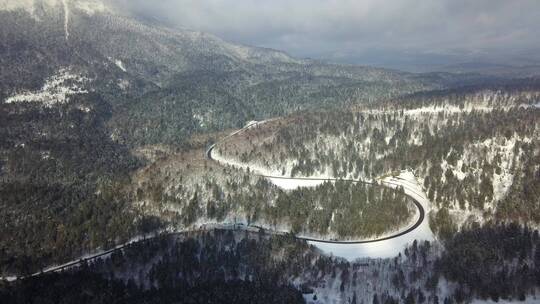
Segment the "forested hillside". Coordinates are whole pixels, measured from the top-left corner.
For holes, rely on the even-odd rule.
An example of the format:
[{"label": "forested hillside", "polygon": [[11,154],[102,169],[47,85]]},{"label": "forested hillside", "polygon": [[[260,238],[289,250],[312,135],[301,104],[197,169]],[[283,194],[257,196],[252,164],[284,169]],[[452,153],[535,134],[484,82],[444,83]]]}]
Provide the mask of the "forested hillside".
[{"label": "forested hillside", "polygon": [[[252,236],[252,239],[236,236],[231,232],[218,231],[213,233],[195,235],[191,237],[164,237],[133,245],[112,255],[104,260],[95,261],[68,273],[48,275],[23,281],[12,286],[0,287],[0,301],[9,303],[86,303],[177,303],[305,303],[302,294],[287,281],[287,276],[294,268],[297,272],[318,256],[305,244],[295,244],[291,239],[285,238],[269,239],[263,236]],[[291,259],[279,259],[275,256],[281,252],[285,254]],[[305,261],[301,266],[293,262]],[[56,286],[52,291],[49,286]]]},{"label": "forested hillside", "polygon": [[[475,300],[540,302],[540,78],[508,79],[538,67],[524,66],[486,75],[438,72],[423,74],[297,58],[281,51],[232,43],[210,34],[166,25],[145,14],[122,10],[124,0],[0,0],[0,303],[182,303],[439,304],[470,303]],[[500,32],[488,13],[471,11],[465,17]],[[405,39],[389,27],[376,35]],[[339,30],[346,36],[345,19]],[[518,37],[529,37],[520,27]],[[476,71],[487,69],[479,62]]]},{"label": "forested hillside", "polygon": [[[4,275],[34,273],[52,264],[60,264],[96,250],[110,248],[131,238],[161,229],[178,230],[197,228],[214,223],[241,223],[323,240],[364,240],[395,232],[416,220],[416,209],[411,200],[398,189],[347,182],[326,183],[314,188],[303,188],[293,191],[284,191],[265,180],[242,170],[222,166],[205,158],[202,150],[185,153],[168,152],[145,166],[128,157],[131,162],[105,176],[101,174],[99,162],[81,154],[77,157],[88,159],[94,164],[93,170],[87,171],[77,168],[59,175],[71,181],[47,183],[32,174],[46,176],[59,170],[58,161],[68,157],[69,145],[55,143],[54,147],[66,149],[62,152],[51,153],[49,167],[32,167],[31,173],[17,177],[13,172],[5,172],[14,178],[4,180],[2,188],[2,214],[6,219],[2,245],[0,270]],[[31,162],[32,158],[20,152],[37,153],[30,147],[24,147],[19,152],[21,163]],[[17,169],[18,163],[9,163]]]},{"label": "forested hillside", "polygon": [[219,145],[217,151],[225,157],[245,162],[254,167],[262,167],[282,174],[296,176],[323,176],[363,178],[372,178],[409,168],[413,169],[423,185],[429,198],[441,213],[432,215],[435,232],[452,231],[452,227],[439,227],[450,214],[459,226],[471,216],[473,220],[495,219],[510,220],[539,224],[537,203],[540,194],[537,186],[539,171],[540,112],[538,106],[539,99],[538,86],[523,85],[515,86],[495,91],[482,88],[418,94],[378,105],[363,107],[350,111],[310,112],[267,123],[251,129],[234,140]]},{"label": "forested hillside", "polygon": [[[292,237],[248,233],[242,236],[223,232],[184,239],[167,239],[135,245],[78,271],[33,279],[0,288],[0,296],[8,302],[59,302],[60,292],[66,301],[92,302],[98,293],[132,303],[150,301],[170,302],[301,303],[300,288],[314,304],[333,298],[354,303],[438,302],[468,299],[478,296],[522,298],[536,288],[531,278],[537,275],[537,234],[515,226],[491,226],[478,230],[475,222],[511,222],[540,225],[540,146],[540,87],[537,79],[504,81],[470,75],[414,74],[376,68],[340,65],[294,58],[280,51],[236,45],[204,33],[174,29],[126,15],[93,0],[62,2],[50,0],[27,8],[28,1],[7,0],[0,5],[0,275],[27,274],[158,231],[178,231],[214,223],[240,223],[326,240],[365,240],[395,232],[411,223],[416,211],[402,190],[348,182],[325,183],[315,187],[284,191],[250,172],[203,159],[205,148],[248,121],[279,117],[217,144],[216,155],[286,176],[325,176],[371,180],[412,168],[434,206],[430,217],[432,230],[453,248],[444,253],[438,244],[416,243],[396,259],[352,263],[328,257]],[[501,271],[495,263],[485,264],[500,281],[490,279],[476,267],[484,255],[504,265]],[[477,237],[488,243],[494,236],[503,239],[484,250],[470,241]],[[488,85],[447,89],[463,82],[484,83]],[[455,257],[471,249],[476,255]],[[466,273],[454,260],[469,266]],[[49,294],[49,283],[60,288]],[[514,244],[510,235],[520,236]]]},{"label": "forested hillside", "polygon": [[[411,92],[442,85],[411,74],[374,68],[335,65],[293,58],[280,51],[236,45],[204,33],[169,28],[121,13],[100,1],[88,0],[66,2],[58,1],[7,1],[0,2],[0,227],[0,265],[3,273],[31,272],[53,263],[60,263],[88,252],[122,243],[131,237],[168,225],[186,225],[206,216],[206,208],[210,206],[210,218],[218,218],[221,209],[206,201],[191,212],[177,208],[172,221],[168,210],[156,211],[139,204],[143,200],[168,207],[171,197],[179,207],[194,202],[192,192],[148,190],[149,184],[137,189],[132,181],[138,170],[152,162],[135,156],[135,151],[160,147],[167,151],[186,150],[192,147],[192,135],[239,126],[249,119],[288,114],[299,109],[359,102]],[[231,212],[253,196],[220,198]],[[261,216],[255,201],[250,201],[252,212],[244,211],[248,218]],[[283,216],[276,216],[273,221],[287,223]]]},{"label": "forested hillside", "polygon": [[394,190],[387,187],[348,182],[325,183],[315,188],[302,188],[292,191],[285,191],[277,187],[262,177],[255,176],[248,172],[230,167],[224,167],[212,161],[202,158],[203,152],[174,155],[162,159],[138,171],[134,178],[133,195],[136,199],[136,204],[149,216],[154,216],[168,221],[169,225],[177,229],[199,224],[240,222],[249,225],[255,225],[315,238],[326,239],[352,240],[367,239],[399,229],[412,220],[416,210],[411,199],[404,195],[400,189]]},{"label": "forested hillside", "polygon": [[448,251],[442,253],[439,245],[426,242],[415,242],[394,259],[348,261],[322,255],[312,246],[287,236],[271,236],[263,232],[229,231],[218,230],[157,238],[131,245],[105,258],[85,263],[82,267],[59,273],[30,278],[7,285],[0,283],[0,301],[8,303],[108,303],[112,300],[119,303],[221,303],[225,302],[246,303],[384,303],[462,303],[477,299],[516,301],[534,300],[533,293],[537,289],[540,260],[538,232],[514,225],[500,226],[490,225],[460,232],[447,242]]},{"label": "forested hillside", "polygon": [[[0,107],[0,216],[1,220],[0,247],[0,268],[4,271],[29,271],[51,263],[57,263],[90,250],[111,245],[135,234],[136,215],[131,205],[129,195],[121,190],[129,184],[131,171],[141,165],[125,146],[111,140],[107,132],[105,117],[110,116],[110,106],[95,94],[75,97],[71,104],[39,109],[26,104],[18,105],[7,104]],[[92,111],[84,111],[91,106]]]},{"label": "forested hillside", "polygon": [[[370,101],[445,85],[448,80],[368,67],[343,66],[293,58],[280,51],[232,44],[209,34],[169,28],[159,24],[147,22],[119,12],[109,5],[93,0],[73,1],[65,8],[60,1],[49,1],[29,7],[11,0],[6,7],[0,6],[0,45],[0,62],[3,66],[0,77],[0,104],[14,96],[41,89],[48,78],[67,68],[74,70],[77,74],[88,76],[87,90],[101,95],[112,106],[112,115],[108,125],[109,131],[118,140],[130,146],[163,143],[182,147],[192,133],[238,126],[248,120],[286,114],[300,109]],[[17,101],[39,104],[39,100],[22,98]]]}]

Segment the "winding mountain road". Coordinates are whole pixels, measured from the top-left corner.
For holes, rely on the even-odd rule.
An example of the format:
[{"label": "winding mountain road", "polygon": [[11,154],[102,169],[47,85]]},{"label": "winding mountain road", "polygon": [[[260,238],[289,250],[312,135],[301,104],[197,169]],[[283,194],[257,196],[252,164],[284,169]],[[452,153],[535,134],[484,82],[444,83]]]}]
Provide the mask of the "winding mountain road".
[{"label": "winding mountain road", "polygon": [[[296,239],[318,243],[339,244],[361,244],[374,243],[394,239],[410,233],[419,227],[425,221],[425,210],[421,203],[413,196],[405,194],[411,199],[418,210],[419,217],[414,224],[406,229],[387,236],[373,239],[363,240],[342,241],[336,240],[329,240],[319,239],[301,236],[295,236]],[[407,187],[402,184],[389,181],[382,181],[381,184],[377,183],[360,180],[352,179],[324,178],[296,177],[291,177],[256,174],[253,175],[269,179],[297,180],[306,181],[334,182],[339,181],[344,182],[359,183],[377,186],[391,185],[398,187]],[[221,143],[235,135],[236,135],[248,129],[253,126],[258,124],[258,122],[252,122],[245,126],[245,127],[230,134],[209,147],[206,151],[206,157],[210,160],[218,162],[212,157],[212,153],[217,144]],[[408,187],[407,190],[417,196],[421,197],[423,195]],[[272,233],[281,233],[267,228],[263,228]],[[259,226],[251,226],[255,228]]]},{"label": "winding mountain road", "polygon": [[[416,222],[412,225],[403,230],[391,235],[375,239],[352,241],[326,240],[300,236],[295,236],[296,239],[315,243],[328,244],[359,244],[378,243],[398,238],[414,231],[425,222],[425,210],[420,201],[424,195],[418,192],[413,186],[408,184],[406,180],[402,180],[406,183],[398,183],[390,181],[383,181],[376,183],[366,181],[350,179],[324,178],[294,177],[290,177],[254,174],[258,176],[269,179],[296,180],[328,182],[342,181],[345,182],[369,184],[376,186],[386,186],[394,189],[398,187],[405,187],[403,188],[411,194],[404,194],[411,198],[418,210],[419,216]],[[121,250],[135,243],[149,241],[155,237],[151,237],[140,240],[135,240],[115,247],[115,248],[86,256],[82,258],[57,266],[51,266],[40,272],[25,276],[0,277],[0,281],[13,281],[55,272],[60,272],[109,255],[116,251]],[[217,225],[216,227],[204,225],[197,229],[190,231],[170,232],[159,235],[161,237],[171,235],[177,235],[197,231],[205,231],[216,228],[227,229],[241,229],[248,230],[252,229],[256,230],[263,228],[267,232],[273,234],[282,235],[288,232],[277,231],[253,225],[246,226],[240,225]],[[210,160],[216,161],[212,156],[212,152],[217,144],[222,142],[233,136],[242,132],[259,122],[253,122],[221,139],[206,150],[206,157]],[[398,176],[396,179],[401,180]]]}]

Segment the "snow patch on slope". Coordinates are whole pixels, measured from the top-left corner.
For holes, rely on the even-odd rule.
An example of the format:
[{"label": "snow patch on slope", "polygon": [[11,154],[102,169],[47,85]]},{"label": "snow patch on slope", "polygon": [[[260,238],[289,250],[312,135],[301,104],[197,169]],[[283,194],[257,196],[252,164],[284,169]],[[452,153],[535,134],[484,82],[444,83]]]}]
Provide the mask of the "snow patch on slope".
[{"label": "snow patch on slope", "polygon": [[439,113],[443,112],[448,114],[453,113],[468,113],[472,111],[487,112],[493,111],[496,107],[485,105],[475,105],[471,104],[466,106],[462,107],[452,105],[436,106],[429,106],[408,110],[404,111],[405,114],[410,115],[419,115]]},{"label": "snow patch on slope", "polygon": [[246,46],[226,43],[225,48],[234,56],[239,59],[247,61],[256,60],[260,60],[266,62],[276,62],[295,63],[299,63],[299,61],[291,57],[285,53],[280,51],[268,49],[257,48],[253,48]]},{"label": "snow patch on slope", "polygon": [[216,114],[212,111],[201,112],[197,111],[192,114],[193,118],[200,128],[207,128],[211,126],[213,121],[215,121]]},{"label": "snow patch on slope", "polygon": [[[20,9],[26,10],[28,12],[32,15],[34,15],[34,0],[0,0],[0,10],[3,11],[14,11]],[[57,2],[53,0],[49,1],[43,1],[46,2]]]},{"label": "snow patch on slope", "polygon": [[76,1],[74,4],[75,8],[87,14],[88,15],[93,15],[97,13],[101,13],[103,12],[110,11],[110,8],[102,2],[100,1],[93,0],[89,1]]},{"label": "snow patch on slope", "polygon": [[69,11],[68,0],[62,0],[62,4],[64,8],[64,31],[66,34],[66,41],[69,40]]},{"label": "snow patch on slope", "polygon": [[69,16],[70,12],[69,11],[68,0],[62,0],[63,7],[64,11],[64,25],[65,37],[66,41],[69,40]]},{"label": "snow patch on slope", "polygon": [[40,90],[31,92],[23,92],[5,99],[5,103],[12,103],[35,102],[42,103],[44,106],[49,108],[58,104],[64,104],[68,102],[70,96],[89,93],[83,86],[90,80],[84,76],[74,73],[67,69],[61,69],[54,75],[46,79],[45,83]]},{"label": "snow patch on slope", "polygon": [[122,70],[123,72],[127,72],[127,71],[122,61],[120,60],[115,60],[114,62],[116,66]]}]

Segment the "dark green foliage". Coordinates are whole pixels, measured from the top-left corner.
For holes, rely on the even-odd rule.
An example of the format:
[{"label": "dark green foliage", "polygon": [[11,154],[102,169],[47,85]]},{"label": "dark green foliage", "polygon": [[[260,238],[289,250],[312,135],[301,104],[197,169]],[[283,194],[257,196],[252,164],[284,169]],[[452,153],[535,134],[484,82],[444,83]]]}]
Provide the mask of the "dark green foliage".
[{"label": "dark green foliage", "polygon": [[508,196],[500,203],[496,214],[502,219],[507,218],[516,220],[521,219],[538,223],[540,222],[540,207],[538,203],[540,200],[540,165],[540,153],[534,151],[538,148],[538,142],[524,146],[524,153],[522,157],[524,163],[520,171],[516,175],[510,188]]},{"label": "dark green foliage", "polygon": [[0,271],[8,273],[19,273],[28,274],[54,263],[61,263],[99,247],[106,248],[113,246],[118,242],[124,242],[136,233],[134,226],[135,214],[123,199],[105,192],[117,190],[105,189],[101,196],[90,193],[81,185],[74,184],[66,186],[55,184],[50,185],[36,184],[23,184],[18,182],[0,185],[0,194],[3,206],[0,210],[0,215],[2,219],[2,236],[0,243]]},{"label": "dark green foliage", "polygon": [[[140,165],[125,146],[111,140],[106,124],[111,112],[110,105],[96,94],[75,97],[71,104],[52,108],[40,108],[30,104],[18,105],[1,105],[0,110],[0,185],[0,220],[1,224],[0,247],[0,273],[29,273],[53,263],[60,263],[98,248],[106,248],[123,241],[137,233],[135,225],[136,213],[129,203],[130,197],[123,191],[130,183],[129,174]],[[87,113],[79,110],[79,106],[90,106],[93,110]]]},{"label": "dark green foliage", "polygon": [[[0,302],[5,303],[186,303],[304,303],[304,299],[299,291],[287,283],[287,279],[292,271],[301,271],[311,266],[308,258],[317,258],[313,251],[304,243],[284,237],[251,239],[244,238],[240,242],[236,242],[232,231],[217,231],[207,234],[199,234],[192,238],[178,238],[171,236],[153,239],[128,246],[121,251],[116,251],[107,259],[86,263],[79,268],[61,273],[49,274],[20,281],[4,286],[0,286]],[[286,260],[277,261],[272,257],[273,251],[285,248]],[[320,260],[329,260],[322,256]]]},{"label": "dark green foliage", "polygon": [[434,215],[430,216],[429,221],[430,219],[430,227],[435,234],[439,235],[442,239],[446,239],[454,235],[455,232],[457,232],[457,226],[453,221],[451,217],[447,208],[441,208],[440,210],[436,211]]},{"label": "dark green foliage", "polygon": [[392,229],[399,228],[410,219],[414,207],[411,200],[402,192],[383,187],[368,185],[359,183],[339,182],[333,183],[326,183],[313,189],[300,189],[289,192],[283,192],[278,196],[275,205],[263,211],[265,218],[273,223],[279,223],[288,218],[293,233],[299,233],[325,235],[329,234],[338,236],[342,238],[364,238],[379,235]]},{"label": "dark green foliage", "polygon": [[167,287],[163,288],[154,288],[147,290],[142,289],[132,281],[125,283],[119,280],[106,278],[106,276],[90,272],[81,271],[73,274],[52,275],[37,279],[32,279],[24,282],[17,287],[0,290],[0,300],[4,303],[68,304],[75,303],[83,304],[90,303],[94,304],[103,303],[120,303],[133,304],[142,303],[149,304],[153,303],[158,304],[164,303],[179,304],[183,303],[187,304],[202,303],[212,304],[216,303],[260,304],[305,303],[301,294],[291,286],[280,286],[270,282],[255,282],[235,280],[230,281],[216,280],[209,282],[203,282],[195,284],[178,283],[174,288]]},{"label": "dark green foliage", "polygon": [[516,224],[494,226],[488,225],[482,227],[475,227],[457,234],[446,242],[445,246],[446,250],[440,259],[438,268],[446,278],[467,287],[465,290],[460,289],[456,290],[456,302],[467,296],[466,291],[472,295],[476,295],[484,299],[490,298],[496,301],[500,298],[507,299],[511,298],[516,299],[525,294],[529,294],[537,283],[533,279],[538,271],[540,264],[534,261],[534,251],[540,249],[538,239],[534,237],[535,233],[526,227],[524,228]]}]

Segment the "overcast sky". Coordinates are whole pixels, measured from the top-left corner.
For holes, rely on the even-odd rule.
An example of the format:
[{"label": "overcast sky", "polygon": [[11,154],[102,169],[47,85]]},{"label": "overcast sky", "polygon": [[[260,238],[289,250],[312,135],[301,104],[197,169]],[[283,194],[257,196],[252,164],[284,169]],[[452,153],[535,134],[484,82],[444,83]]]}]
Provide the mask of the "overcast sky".
[{"label": "overcast sky", "polygon": [[398,60],[400,56],[414,58],[421,57],[427,60],[437,60],[441,57],[475,56],[481,58],[486,55],[502,57],[540,49],[540,0],[534,0],[153,0],[118,0],[127,3],[128,8],[142,14],[166,19],[180,27],[213,33],[227,40],[250,45],[269,47],[286,51],[296,56],[322,58],[320,57],[354,61]]}]

